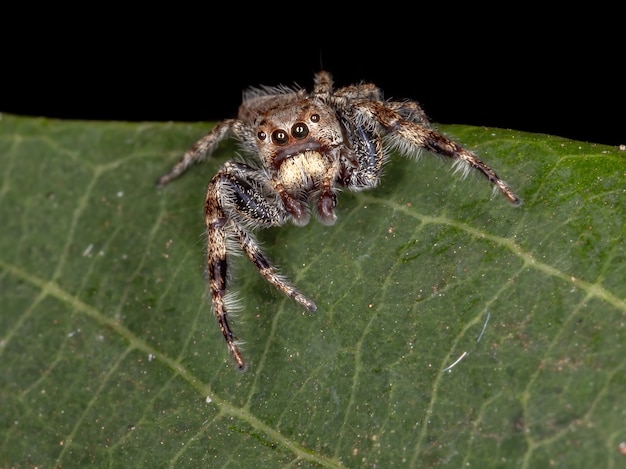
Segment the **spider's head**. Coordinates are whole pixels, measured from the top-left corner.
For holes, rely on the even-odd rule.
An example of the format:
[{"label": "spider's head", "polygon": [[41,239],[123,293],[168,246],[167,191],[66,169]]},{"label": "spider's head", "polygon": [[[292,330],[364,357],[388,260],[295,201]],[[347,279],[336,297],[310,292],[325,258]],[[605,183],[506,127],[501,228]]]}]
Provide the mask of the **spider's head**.
[{"label": "spider's head", "polygon": [[290,158],[309,152],[314,152],[323,155],[343,144],[343,137],[341,127],[333,109],[318,101],[302,98],[302,99],[276,106],[259,116],[256,122],[256,141],[260,159],[266,167],[270,169],[279,170],[283,163]]}]

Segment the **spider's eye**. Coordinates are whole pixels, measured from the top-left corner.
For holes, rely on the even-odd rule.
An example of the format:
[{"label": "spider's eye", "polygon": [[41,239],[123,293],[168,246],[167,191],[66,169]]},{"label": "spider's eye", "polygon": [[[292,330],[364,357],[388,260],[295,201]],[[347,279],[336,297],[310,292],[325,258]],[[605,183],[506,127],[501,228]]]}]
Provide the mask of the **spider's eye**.
[{"label": "spider's eye", "polygon": [[263,131],[259,131],[257,134],[257,138],[262,141],[266,139],[267,138],[267,134]]},{"label": "spider's eye", "polygon": [[305,123],[299,122],[295,124],[294,124],[291,129],[291,133],[295,139],[303,139],[307,136],[309,132],[308,128]]},{"label": "spider's eye", "polygon": [[285,131],[281,129],[277,129],[272,132],[272,141],[278,145],[282,146],[287,144],[289,140],[289,135]]},{"label": "spider's eye", "polygon": [[310,116],[310,120],[315,123],[316,123],[320,121],[320,115],[318,114],[313,114]]}]

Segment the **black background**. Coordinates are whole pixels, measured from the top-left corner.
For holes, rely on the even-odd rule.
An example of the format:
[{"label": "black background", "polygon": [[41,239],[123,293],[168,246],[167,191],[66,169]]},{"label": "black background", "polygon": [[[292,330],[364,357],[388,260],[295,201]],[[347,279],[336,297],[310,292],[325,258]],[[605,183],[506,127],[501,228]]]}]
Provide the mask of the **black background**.
[{"label": "black background", "polygon": [[[17,46],[4,48],[0,112],[58,118],[139,121],[213,121],[235,116],[244,87],[259,85],[299,85],[310,89],[313,73],[322,68],[332,73],[338,86],[369,80],[383,89],[386,98],[418,100],[433,122],[497,127],[550,134],[590,142],[617,145],[626,143],[624,80],[624,34],[618,15],[613,25],[610,13],[597,17],[588,11],[558,13],[549,19],[543,11],[494,11],[479,22],[460,11],[379,12],[359,7],[360,17],[338,19],[333,11],[311,11],[283,19],[280,4],[256,4],[248,17],[222,17],[215,12],[180,9],[156,12],[158,19],[105,12],[112,17],[88,16],[88,21],[66,21],[62,26],[50,20],[30,27],[30,41],[15,40]],[[293,10],[314,4],[289,4],[285,8]]]}]

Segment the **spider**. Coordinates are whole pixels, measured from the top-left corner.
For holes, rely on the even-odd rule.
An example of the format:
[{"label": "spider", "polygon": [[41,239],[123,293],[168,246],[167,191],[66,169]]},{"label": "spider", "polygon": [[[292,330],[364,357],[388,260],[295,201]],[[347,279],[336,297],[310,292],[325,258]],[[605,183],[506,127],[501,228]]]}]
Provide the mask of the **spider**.
[{"label": "spider", "polygon": [[312,313],[317,306],[280,274],[252,234],[257,229],[281,226],[289,222],[302,226],[309,222],[313,212],[322,224],[333,225],[336,220],[337,191],[341,188],[358,191],[374,188],[380,181],[383,168],[393,150],[406,156],[417,158],[422,149],[450,158],[465,175],[472,169],[479,172],[514,205],[520,204],[520,199],[498,175],[474,154],[431,128],[423,109],[413,100],[384,100],[382,91],[373,84],[363,83],[334,89],[331,75],[323,70],[315,74],[313,91],[309,92],[298,87],[269,87],[251,88],[244,92],[237,118],[223,120],[192,146],[172,169],[157,181],[159,188],[178,177],[191,166],[204,160],[227,138],[235,137],[249,157],[247,161],[232,160],[225,163],[208,184],[205,202],[205,219],[207,231],[207,269],[213,309],[229,350],[240,370],[247,367],[229,323],[229,312],[236,305],[229,290],[229,255],[242,251],[268,282]]}]

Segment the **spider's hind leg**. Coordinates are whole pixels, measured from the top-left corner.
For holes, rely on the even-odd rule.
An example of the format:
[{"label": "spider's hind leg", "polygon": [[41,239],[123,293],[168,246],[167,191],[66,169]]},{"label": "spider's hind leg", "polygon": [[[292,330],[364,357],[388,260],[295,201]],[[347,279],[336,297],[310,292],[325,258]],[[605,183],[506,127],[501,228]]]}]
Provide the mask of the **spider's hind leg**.
[{"label": "spider's hind leg", "polygon": [[[418,112],[419,107],[412,107],[404,103],[385,103],[374,101],[358,103],[355,107],[357,117],[375,128],[380,128],[388,142],[403,154],[410,156],[418,156],[421,149],[452,159],[458,165],[457,169],[465,173],[466,168],[475,169],[481,173],[512,203],[516,205],[521,204],[521,200],[505,182],[486,164],[476,155],[445,136],[428,127],[427,121],[421,122],[426,116]],[[412,116],[407,118],[404,114]]]},{"label": "spider's hind leg", "polygon": [[521,200],[508,185],[508,184],[499,177],[494,170],[481,160],[478,156],[466,149],[447,137],[433,130],[414,123],[407,123],[407,125],[398,127],[397,135],[409,144],[424,148],[429,151],[436,154],[451,158],[457,164],[457,168],[463,175],[467,174],[470,168],[477,170],[485,176],[493,186],[503,194],[513,205],[521,205]]}]

